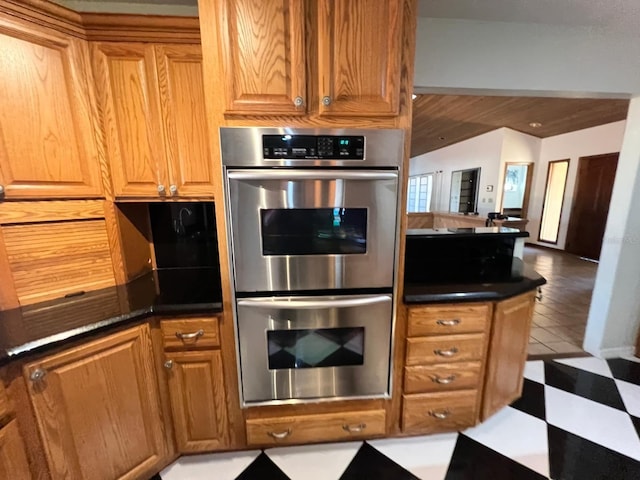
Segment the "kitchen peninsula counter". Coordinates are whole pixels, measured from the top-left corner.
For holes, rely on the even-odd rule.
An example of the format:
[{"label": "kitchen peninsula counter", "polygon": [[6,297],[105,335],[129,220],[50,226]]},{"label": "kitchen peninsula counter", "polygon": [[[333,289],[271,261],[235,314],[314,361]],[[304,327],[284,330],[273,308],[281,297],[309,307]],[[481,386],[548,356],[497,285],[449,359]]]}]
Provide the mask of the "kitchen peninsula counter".
[{"label": "kitchen peninsula counter", "polygon": [[218,271],[212,268],[186,268],[182,269],[162,269],[149,272],[123,285],[70,295],[64,298],[28,305],[15,309],[0,311],[0,364],[20,355],[31,352],[110,327],[140,320],[153,315],[215,314],[222,311],[222,304]]},{"label": "kitchen peninsula counter", "polygon": [[[481,227],[479,228],[460,228],[416,229],[407,231],[408,253],[403,299],[406,304],[482,301],[500,301],[535,289],[546,283],[545,279],[519,258],[527,232],[505,227]],[[432,248],[437,251],[436,255],[430,256],[425,252]],[[409,244],[415,243],[413,250]]]}]

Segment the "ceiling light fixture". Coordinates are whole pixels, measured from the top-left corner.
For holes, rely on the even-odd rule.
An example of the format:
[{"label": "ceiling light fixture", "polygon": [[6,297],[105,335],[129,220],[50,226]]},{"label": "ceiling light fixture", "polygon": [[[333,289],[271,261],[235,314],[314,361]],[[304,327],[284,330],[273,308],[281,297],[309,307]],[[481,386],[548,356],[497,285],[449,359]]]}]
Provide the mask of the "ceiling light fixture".
[{"label": "ceiling light fixture", "polygon": [[542,123],[538,122],[530,122],[529,125],[532,128],[538,128],[542,127]]}]

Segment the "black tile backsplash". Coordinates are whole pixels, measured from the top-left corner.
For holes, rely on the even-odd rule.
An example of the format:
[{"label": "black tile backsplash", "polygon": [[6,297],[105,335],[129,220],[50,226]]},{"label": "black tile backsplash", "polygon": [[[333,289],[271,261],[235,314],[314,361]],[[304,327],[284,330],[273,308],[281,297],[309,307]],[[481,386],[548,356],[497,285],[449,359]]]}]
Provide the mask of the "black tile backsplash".
[{"label": "black tile backsplash", "polygon": [[157,269],[172,268],[183,268],[202,267],[219,269],[219,261],[215,219],[213,202],[181,202],[177,203],[153,203],[149,205],[149,209],[156,259]]}]

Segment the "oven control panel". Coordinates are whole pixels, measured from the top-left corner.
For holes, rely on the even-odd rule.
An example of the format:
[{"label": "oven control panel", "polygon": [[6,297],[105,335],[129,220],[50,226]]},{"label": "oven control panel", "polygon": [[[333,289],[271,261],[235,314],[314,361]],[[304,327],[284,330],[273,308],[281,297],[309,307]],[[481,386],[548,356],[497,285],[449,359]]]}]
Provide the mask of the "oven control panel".
[{"label": "oven control panel", "polygon": [[264,159],[330,159],[363,160],[365,151],[365,136],[296,135],[284,134],[280,135],[262,135]]}]

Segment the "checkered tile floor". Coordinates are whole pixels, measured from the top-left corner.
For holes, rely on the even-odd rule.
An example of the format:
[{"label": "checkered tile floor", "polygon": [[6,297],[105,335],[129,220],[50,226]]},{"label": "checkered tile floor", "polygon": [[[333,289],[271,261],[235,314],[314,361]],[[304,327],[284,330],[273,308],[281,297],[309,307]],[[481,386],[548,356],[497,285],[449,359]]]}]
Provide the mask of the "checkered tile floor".
[{"label": "checkered tile floor", "polygon": [[406,438],[267,449],[263,451],[251,451],[183,457],[159,474],[162,480],[391,480],[463,480],[500,480],[504,479],[525,480],[551,479],[558,480],[640,480],[640,364],[635,360],[615,359],[607,361],[590,357],[527,362],[522,398],[477,427],[458,433]]}]

